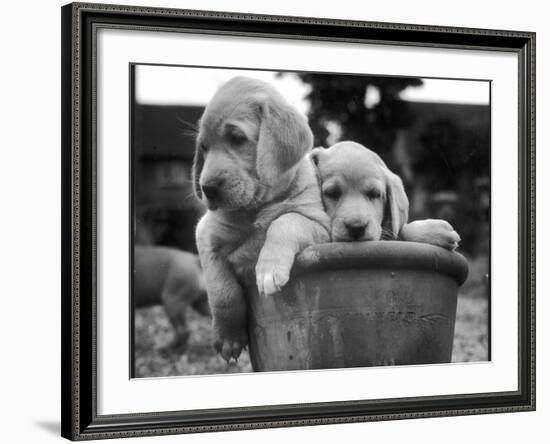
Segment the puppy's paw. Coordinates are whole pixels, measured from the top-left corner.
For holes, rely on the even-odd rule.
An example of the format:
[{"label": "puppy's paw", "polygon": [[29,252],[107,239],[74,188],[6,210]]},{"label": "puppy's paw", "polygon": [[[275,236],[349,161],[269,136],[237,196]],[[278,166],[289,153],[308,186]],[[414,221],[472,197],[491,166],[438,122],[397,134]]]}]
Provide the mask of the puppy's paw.
[{"label": "puppy's paw", "polygon": [[236,361],[239,357],[242,351],[248,344],[248,334],[245,325],[219,328],[221,327],[214,324],[214,340],[213,344],[214,348],[222,357],[228,363],[232,357]]},{"label": "puppy's paw", "polygon": [[280,292],[287,283],[289,279],[292,263],[288,263],[289,261],[283,259],[283,256],[275,258],[261,253],[256,268],[256,281],[259,294],[263,296],[272,296]]},{"label": "puppy's paw", "polygon": [[435,245],[451,250],[455,250],[458,246],[461,239],[459,235],[449,223],[443,220],[433,220],[434,227],[431,242]]},{"label": "puppy's paw", "polygon": [[457,248],[461,238],[451,225],[445,220],[434,219],[428,221],[430,225],[430,235],[428,241],[429,243],[451,250],[453,250]]},{"label": "puppy's paw", "polygon": [[457,248],[461,238],[451,225],[451,224],[444,220],[436,219],[428,219],[411,222],[403,228],[404,240],[418,242],[427,243],[451,250],[453,250]]}]

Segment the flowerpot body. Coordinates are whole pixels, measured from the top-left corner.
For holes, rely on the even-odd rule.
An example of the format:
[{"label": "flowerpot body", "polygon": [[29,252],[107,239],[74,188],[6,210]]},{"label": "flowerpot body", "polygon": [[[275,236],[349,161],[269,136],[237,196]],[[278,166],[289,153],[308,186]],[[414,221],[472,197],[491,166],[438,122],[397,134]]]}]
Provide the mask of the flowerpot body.
[{"label": "flowerpot body", "polygon": [[290,281],[279,295],[272,297],[259,297],[255,286],[248,289],[250,311],[249,328],[251,360],[255,371],[275,371],[438,363],[450,362],[452,352],[458,288],[465,280],[467,273],[467,262],[460,254],[429,245],[406,242],[382,241],[378,242],[324,244],[311,247],[298,256]]}]

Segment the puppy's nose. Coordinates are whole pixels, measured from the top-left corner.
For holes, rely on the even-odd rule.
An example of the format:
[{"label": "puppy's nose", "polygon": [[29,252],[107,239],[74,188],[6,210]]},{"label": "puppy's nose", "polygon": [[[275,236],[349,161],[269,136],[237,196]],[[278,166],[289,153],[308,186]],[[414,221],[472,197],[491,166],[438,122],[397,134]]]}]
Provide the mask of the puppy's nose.
[{"label": "puppy's nose", "polygon": [[213,200],[217,198],[222,184],[222,180],[220,179],[216,179],[208,182],[202,185],[201,188],[203,193],[209,200]]},{"label": "puppy's nose", "polygon": [[366,224],[346,224],[346,228],[350,237],[355,240],[360,238],[364,236],[366,228]]}]

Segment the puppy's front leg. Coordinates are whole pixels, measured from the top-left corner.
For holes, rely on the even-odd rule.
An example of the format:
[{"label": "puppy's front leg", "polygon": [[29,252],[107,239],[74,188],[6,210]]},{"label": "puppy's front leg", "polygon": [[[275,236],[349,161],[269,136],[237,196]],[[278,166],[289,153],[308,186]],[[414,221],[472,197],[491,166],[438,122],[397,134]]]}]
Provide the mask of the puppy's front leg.
[{"label": "puppy's front leg", "polygon": [[209,304],[213,319],[214,347],[227,362],[232,357],[236,360],[248,342],[247,325],[247,314],[246,302],[242,290],[230,265],[225,258],[219,256],[216,252],[209,250],[198,251],[203,269]]},{"label": "puppy's front leg", "polygon": [[281,216],[272,222],[268,228],[265,242],[260,252],[256,268],[256,279],[258,290],[260,295],[270,296],[280,292],[283,286],[288,282],[291,269],[296,255],[307,247],[314,244],[328,241],[329,237],[328,233],[322,225],[297,213],[289,213]]},{"label": "puppy's front leg", "polygon": [[451,225],[446,221],[438,219],[427,219],[410,222],[403,227],[399,235],[400,239],[407,241],[426,243],[442,247],[451,250],[456,249],[461,239],[458,234]]}]

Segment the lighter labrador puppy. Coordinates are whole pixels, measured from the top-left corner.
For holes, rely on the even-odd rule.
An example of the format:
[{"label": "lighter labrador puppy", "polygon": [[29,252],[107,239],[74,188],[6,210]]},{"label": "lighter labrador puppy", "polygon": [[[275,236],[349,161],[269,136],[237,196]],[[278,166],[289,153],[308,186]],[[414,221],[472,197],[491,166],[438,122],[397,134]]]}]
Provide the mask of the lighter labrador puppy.
[{"label": "lighter labrador puppy", "polygon": [[398,239],[432,244],[452,250],[457,247],[460,237],[449,223],[443,220],[430,219],[417,221],[407,224],[409,204],[401,179],[389,170],[383,161],[376,153],[357,143],[348,141],[338,143],[327,149],[315,148],[312,152],[311,157],[318,171],[324,204],[331,221],[331,241],[364,241],[386,239]]},{"label": "lighter labrador puppy", "polygon": [[275,89],[265,82],[245,77],[236,77],[220,87],[208,104],[200,120],[193,171],[196,195],[202,200],[208,210],[198,223],[196,232],[197,246],[204,273],[210,306],[213,315],[214,347],[226,361],[237,359],[248,342],[246,288],[256,284],[259,294],[269,296],[279,292],[287,282],[296,254],[310,245],[329,241],[329,220],[323,208],[314,166],[307,155],[311,151],[313,138],[305,117],[297,112]]},{"label": "lighter labrador puppy", "polygon": [[189,335],[186,318],[187,311],[191,307],[203,315],[209,315],[206,292],[199,259],[195,254],[169,247],[136,245],[134,249],[133,292],[133,302],[135,307],[142,307],[154,305],[162,305],[174,329],[174,335],[173,339],[160,347],[162,351],[185,351]]}]

